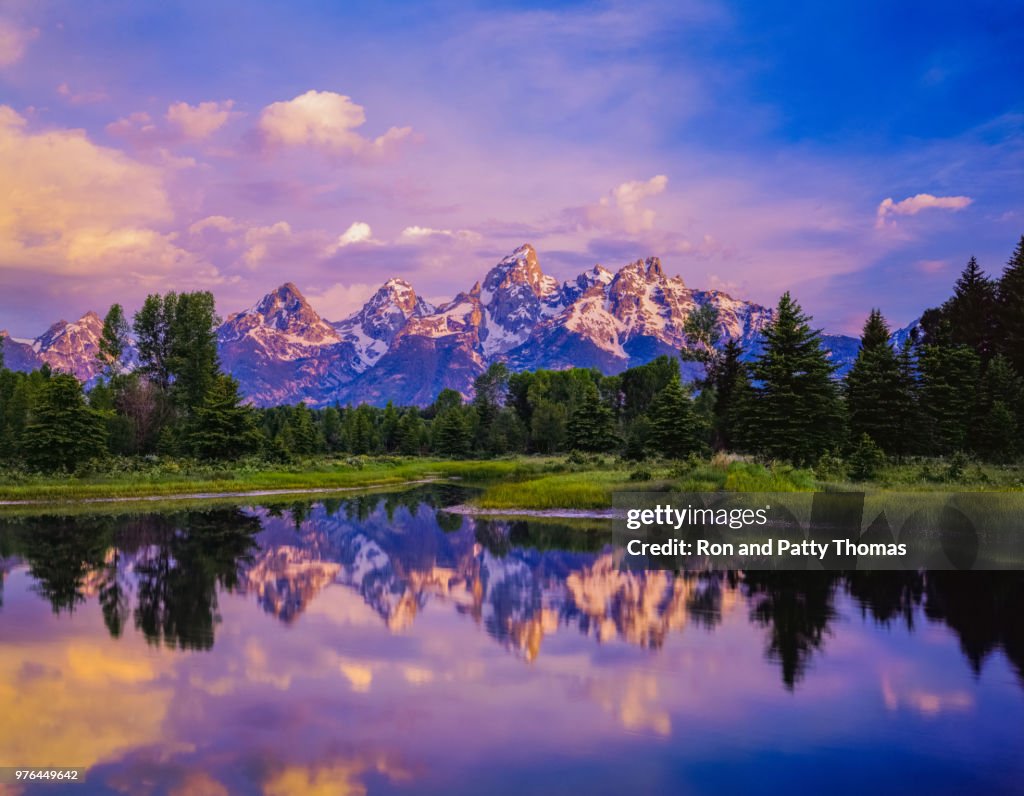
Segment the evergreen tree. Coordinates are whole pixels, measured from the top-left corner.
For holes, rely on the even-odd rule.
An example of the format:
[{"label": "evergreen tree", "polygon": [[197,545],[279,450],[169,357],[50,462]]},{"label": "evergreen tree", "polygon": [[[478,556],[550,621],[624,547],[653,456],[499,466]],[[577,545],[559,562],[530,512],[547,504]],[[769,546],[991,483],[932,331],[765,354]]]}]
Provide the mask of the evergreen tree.
[{"label": "evergreen tree", "polygon": [[981,368],[980,356],[967,345],[923,345],[918,358],[921,380],[920,392],[922,409],[926,422],[926,445],[929,453],[944,455],[965,449],[977,401],[977,391]]},{"label": "evergreen tree", "polygon": [[417,455],[421,453],[424,447],[425,427],[419,411],[413,407],[403,413],[399,420],[396,436],[396,443],[398,452],[404,455]]},{"label": "evergreen tree", "polygon": [[975,258],[971,257],[955,284],[954,295],[945,306],[945,315],[949,323],[952,343],[966,345],[975,351],[985,364],[994,352],[996,290],[994,284],[982,271]]},{"label": "evergreen tree", "polygon": [[898,358],[889,341],[889,328],[878,309],[873,309],[864,325],[858,356],[846,378],[845,384],[850,431],[853,439],[860,440],[864,434],[877,446],[888,454],[900,453],[904,444],[904,407],[911,398],[905,392],[906,387]]},{"label": "evergreen tree", "polygon": [[1024,236],[1023,234],[996,287],[997,311],[997,347],[1009,360],[1018,373],[1024,377]]},{"label": "evergreen tree", "polygon": [[87,460],[100,457],[106,452],[106,427],[103,414],[86,405],[80,383],[73,375],[57,374],[47,379],[36,398],[31,414],[31,419],[21,436],[21,449],[24,457],[29,464],[46,471],[71,470]]},{"label": "evergreen tree", "polygon": [[990,362],[981,380],[978,392],[978,402],[971,440],[974,451],[984,458],[999,461],[1007,461],[1024,450],[1024,379],[1016,373],[1009,360],[1001,355],[996,355]]},{"label": "evergreen tree", "polygon": [[195,409],[190,427],[190,446],[196,457],[208,459],[234,459],[259,450],[263,437],[258,430],[255,409],[242,403],[238,382],[230,376],[222,374],[216,377],[202,404]]},{"label": "evergreen tree", "polygon": [[97,359],[99,360],[104,375],[109,381],[118,377],[125,371],[124,355],[128,345],[128,336],[129,328],[127,320],[120,304],[115,303],[110,308],[104,320],[102,332],[98,345]]},{"label": "evergreen tree", "polygon": [[286,422],[284,432],[284,441],[289,451],[294,454],[301,455],[311,455],[316,453],[321,449],[320,438],[312,413],[304,403],[300,403],[293,407]]},{"label": "evergreen tree", "polygon": [[702,423],[698,423],[692,402],[677,378],[672,379],[653,399],[648,414],[650,425],[650,446],[660,455],[672,458],[682,458],[701,449],[704,444],[705,429]]},{"label": "evergreen tree", "polygon": [[467,456],[472,444],[472,430],[467,413],[460,407],[453,406],[443,410],[433,421],[432,434],[432,446],[434,451],[441,455],[455,458]]},{"label": "evergreen tree", "polygon": [[343,428],[339,411],[336,407],[330,406],[323,410],[321,423],[322,427],[322,434],[327,451],[333,453],[341,450],[343,443]]},{"label": "evergreen tree", "polygon": [[730,339],[725,344],[714,384],[713,425],[713,444],[716,449],[725,450],[738,450],[744,448],[744,414],[749,408],[749,401],[750,383],[748,369],[742,358],[743,350],[738,341]]},{"label": "evergreen tree", "polygon": [[398,412],[390,400],[388,402],[381,417],[381,427],[380,431],[383,448],[387,452],[393,452],[397,446],[397,434],[400,417]]},{"label": "evergreen tree", "polygon": [[589,386],[571,413],[567,425],[569,446],[574,449],[593,452],[601,452],[611,450],[621,442],[616,432],[614,413],[601,402],[596,385],[592,382],[588,382]]},{"label": "evergreen tree", "polygon": [[474,380],[474,395],[472,404],[476,411],[478,421],[477,428],[477,447],[482,450],[490,450],[492,441],[492,426],[505,404],[507,398],[510,374],[505,363],[494,363]]},{"label": "evergreen tree", "polygon": [[531,449],[539,453],[552,453],[562,449],[566,438],[567,415],[564,406],[542,399],[537,403],[532,412],[530,430]]},{"label": "evergreen tree", "polygon": [[787,291],[780,299],[774,320],[764,329],[764,349],[752,369],[755,381],[755,415],[751,429],[756,447],[764,454],[802,464],[814,461],[824,452],[833,447],[842,435],[842,416],[836,386],[832,379],[834,368],[821,344],[821,333],[809,326],[809,319]]}]

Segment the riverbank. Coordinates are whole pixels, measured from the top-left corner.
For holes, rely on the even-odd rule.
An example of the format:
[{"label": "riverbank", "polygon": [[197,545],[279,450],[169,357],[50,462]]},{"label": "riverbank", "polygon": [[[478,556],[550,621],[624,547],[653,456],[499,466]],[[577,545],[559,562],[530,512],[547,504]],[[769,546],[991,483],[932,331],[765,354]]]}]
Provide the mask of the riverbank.
[{"label": "riverbank", "polygon": [[474,509],[491,511],[500,509],[594,511],[609,509],[614,491],[758,491],[769,492],[835,490],[935,491],[1024,490],[1024,465],[954,464],[940,460],[923,460],[884,467],[871,481],[853,482],[831,473],[795,468],[785,464],[760,464],[722,454],[706,460],[634,463],[602,457],[573,454],[567,457],[515,457],[487,460],[459,460],[389,457],[356,457],[341,459],[313,459],[285,466],[260,463],[214,466],[175,460],[118,462],[118,467],[102,472],[63,477],[0,472],[0,506],[172,499],[238,499],[278,495],[308,496],[356,489],[401,487],[421,482],[455,480],[481,488],[471,503]]}]

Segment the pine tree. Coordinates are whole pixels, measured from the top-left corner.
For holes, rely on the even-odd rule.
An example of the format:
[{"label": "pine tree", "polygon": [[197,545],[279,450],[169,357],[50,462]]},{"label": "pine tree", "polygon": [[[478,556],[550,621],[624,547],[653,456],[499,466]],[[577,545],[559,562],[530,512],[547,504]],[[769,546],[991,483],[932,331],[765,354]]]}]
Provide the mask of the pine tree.
[{"label": "pine tree", "polygon": [[567,425],[569,448],[592,452],[602,452],[611,450],[621,442],[616,431],[614,413],[601,402],[596,386],[593,382],[589,380],[588,387],[571,413]]},{"label": "pine tree", "polygon": [[723,348],[721,362],[716,374],[714,387],[713,424],[713,445],[718,450],[739,450],[744,448],[744,416],[749,407],[750,384],[748,369],[742,359],[743,351],[741,345],[735,340],[729,339]]},{"label": "pine tree", "polygon": [[171,317],[170,336],[170,370],[174,377],[173,394],[179,406],[190,412],[201,404],[219,372],[219,358],[217,349],[216,330],[220,320],[215,311],[214,297],[209,291],[179,294]]},{"label": "pine tree", "polygon": [[698,420],[691,400],[684,390],[678,376],[656,394],[647,414],[650,425],[649,446],[659,455],[672,458],[682,458],[703,448],[706,429]]},{"label": "pine tree", "polygon": [[752,426],[755,446],[764,454],[802,464],[812,462],[835,445],[842,435],[842,415],[836,386],[832,379],[834,368],[821,344],[821,333],[809,326],[809,319],[787,291],[780,299],[774,320],[764,329],[764,348],[752,369],[755,382],[755,415]]},{"label": "pine tree", "polygon": [[398,412],[391,401],[388,402],[381,417],[381,423],[380,434],[383,447],[386,452],[393,452],[397,446],[397,434],[400,417]]},{"label": "pine tree", "polygon": [[215,379],[203,402],[194,412],[190,426],[189,443],[194,454],[199,458],[212,459],[234,459],[256,451],[261,447],[262,437],[258,429],[255,411],[252,407],[242,403],[238,382],[230,376],[221,374]]},{"label": "pine tree", "polygon": [[468,456],[472,443],[472,429],[466,412],[463,408],[452,406],[442,411],[433,421],[432,434],[432,446],[434,451],[440,455],[454,458]]},{"label": "pine tree", "polygon": [[966,345],[975,351],[985,364],[994,352],[996,291],[994,283],[983,273],[976,259],[972,256],[955,284],[954,295],[947,303],[944,309],[949,323],[952,343]]},{"label": "pine tree", "polygon": [[889,341],[889,328],[879,310],[873,308],[864,326],[858,356],[846,378],[845,385],[850,430],[852,439],[859,440],[865,435],[886,453],[893,454],[900,452],[904,443],[903,408],[908,400],[898,358]]},{"label": "pine tree", "polygon": [[963,450],[966,445],[976,406],[979,379],[981,371],[981,360],[975,350],[965,345],[923,345],[918,358],[921,380],[920,393],[922,410],[926,423],[926,444],[928,452],[943,455]]},{"label": "pine tree", "polygon": [[999,461],[1009,460],[1024,449],[1024,379],[1016,373],[1009,360],[1001,355],[996,355],[990,362],[981,380],[978,392],[978,401],[975,419],[970,437],[973,450],[984,458]]},{"label": "pine tree", "polygon": [[421,453],[424,445],[425,427],[419,411],[415,408],[409,408],[400,417],[396,434],[396,444],[398,452],[404,455],[417,455]]},{"label": "pine tree", "polygon": [[106,425],[102,414],[86,405],[80,383],[73,375],[57,374],[48,379],[36,397],[29,422],[21,436],[21,448],[23,456],[29,464],[47,471],[65,470],[70,471],[87,460],[104,456],[106,449]]},{"label": "pine tree", "polygon": [[284,428],[284,437],[285,443],[291,453],[302,455],[311,455],[317,453],[321,447],[321,439],[315,424],[312,413],[304,403],[300,403],[292,408]]},{"label": "pine tree", "polygon": [[343,440],[343,428],[339,411],[335,406],[330,406],[323,410],[322,417],[322,434],[327,451],[331,453],[337,452],[342,448]]},{"label": "pine tree", "polygon": [[1023,234],[996,287],[997,315],[997,347],[1009,360],[1019,375],[1024,376],[1024,236]]}]

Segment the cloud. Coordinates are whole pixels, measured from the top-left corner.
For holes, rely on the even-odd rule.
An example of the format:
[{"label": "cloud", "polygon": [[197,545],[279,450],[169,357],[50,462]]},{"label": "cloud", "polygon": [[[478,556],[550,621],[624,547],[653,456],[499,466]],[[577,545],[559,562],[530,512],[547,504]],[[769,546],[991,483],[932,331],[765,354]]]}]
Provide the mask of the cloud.
[{"label": "cloud", "polygon": [[72,105],[83,105],[99,103],[110,98],[104,91],[83,91],[77,92],[72,90],[67,82],[63,82],[56,89],[57,94],[66,100]]},{"label": "cloud", "polygon": [[13,23],[6,20],[0,20],[0,68],[6,67],[18,62],[24,55],[30,42],[38,36],[38,29],[32,29],[28,30],[20,28]]},{"label": "cloud", "polygon": [[566,210],[563,215],[576,229],[601,229],[607,231],[624,231],[631,234],[649,231],[654,228],[655,218],[655,210],[641,206],[645,200],[663,193],[668,185],[668,178],[664,175],[656,175],[648,180],[630,181],[619,184],[596,203]]},{"label": "cloud", "polygon": [[913,216],[926,209],[943,209],[957,211],[964,209],[973,202],[972,198],[965,196],[935,196],[930,194],[922,193],[895,203],[892,198],[886,198],[879,204],[876,213],[876,227],[881,228],[885,227],[892,215],[908,215]]},{"label": "cloud", "polygon": [[133,270],[166,271],[181,263],[187,255],[173,243],[173,237],[155,229],[174,218],[159,168],[140,163],[118,151],[94,144],[82,130],[54,130],[32,133],[25,118],[9,107],[0,106],[0,192],[10,200],[0,204],[0,269],[36,269],[47,273],[99,275]]},{"label": "cloud", "polygon": [[468,242],[481,240],[481,236],[476,232],[465,229],[458,230],[438,229],[414,225],[404,228],[399,236],[398,243],[411,243],[422,242],[434,238],[448,238]]},{"label": "cloud", "polygon": [[411,134],[412,127],[392,127],[384,134],[374,139],[366,138],[356,130],[366,122],[365,109],[352,101],[350,97],[332,92],[311,90],[290,100],[275,102],[264,108],[259,119],[259,130],[266,144],[292,147],[309,146],[329,153],[370,154],[383,151]]},{"label": "cloud", "polygon": [[195,140],[206,138],[219,129],[229,120],[232,115],[233,100],[227,100],[220,102],[212,101],[202,102],[194,107],[184,102],[178,102],[169,106],[166,115],[167,120],[178,129],[186,139]]},{"label": "cloud", "polygon": [[365,222],[357,221],[350,225],[346,231],[338,237],[333,250],[357,243],[366,243],[375,242],[372,236],[372,231],[370,225]]},{"label": "cloud", "polygon": [[307,299],[322,317],[335,320],[344,319],[361,309],[367,301],[380,286],[363,282],[355,283],[348,282],[344,283],[338,282],[322,290],[310,289],[306,291]]}]

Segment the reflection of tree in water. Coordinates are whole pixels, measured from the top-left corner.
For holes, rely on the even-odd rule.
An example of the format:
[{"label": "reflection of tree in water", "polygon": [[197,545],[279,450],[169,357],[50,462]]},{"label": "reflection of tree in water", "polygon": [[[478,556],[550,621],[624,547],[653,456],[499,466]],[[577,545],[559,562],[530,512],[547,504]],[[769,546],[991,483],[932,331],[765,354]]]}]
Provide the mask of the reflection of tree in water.
[{"label": "reflection of tree in water", "polygon": [[1000,645],[1018,674],[1019,681],[1024,685],[1024,572],[941,571],[927,573],[925,589],[925,616],[934,621],[942,621],[957,633],[961,648],[975,674],[980,674],[984,660]]},{"label": "reflection of tree in water", "polygon": [[218,587],[230,590],[237,586],[240,566],[247,561],[254,546],[253,535],[261,529],[257,518],[243,514],[239,509],[223,509],[174,515],[162,523],[154,549],[134,566],[138,582],[138,600],[134,615],[135,625],[151,643],[186,649],[209,649],[213,646]]},{"label": "reflection of tree in water", "polygon": [[847,590],[861,608],[862,616],[870,615],[881,625],[888,626],[899,617],[908,630],[913,630],[915,610],[920,604],[924,589],[924,575],[920,572],[878,571],[859,571],[846,573]]},{"label": "reflection of tree in water", "polygon": [[748,572],[744,581],[751,605],[751,618],[770,629],[766,655],[781,664],[783,684],[791,691],[804,674],[811,656],[822,648],[835,612],[833,600],[838,573],[824,572]]},{"label": "reflection of tree in water", "polygon": [[0,534],[8,537],[8,544],[27,561],[31,577],[35,579],[34,590],[50,602],[53,613],[71,612],[85,600],[84,583],[90,572],[103,561],[105,552],[110,545],[114,523],[110,518],[102,517],[74,518],[70,517],[44,516],[4,523],[6,527]]}]

